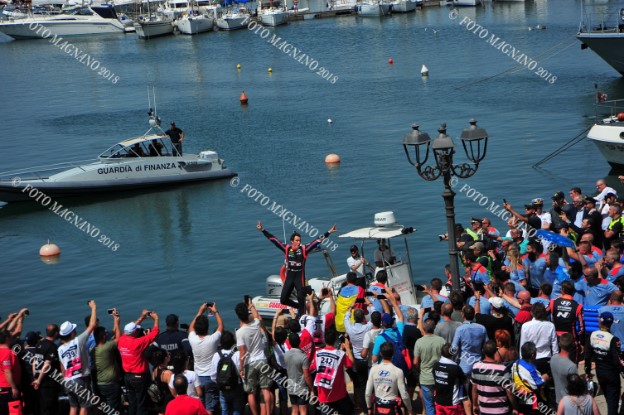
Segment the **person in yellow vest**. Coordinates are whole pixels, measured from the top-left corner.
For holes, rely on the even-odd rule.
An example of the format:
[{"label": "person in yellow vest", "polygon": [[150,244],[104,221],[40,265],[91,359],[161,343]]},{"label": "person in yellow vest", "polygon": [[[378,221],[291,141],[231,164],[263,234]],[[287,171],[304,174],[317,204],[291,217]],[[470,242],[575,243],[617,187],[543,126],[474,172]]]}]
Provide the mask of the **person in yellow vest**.
[{"label": "person in yellow vest", "polygon": [[615,240],[620,238],[622,233],[624,229],[624,219],[621,215],[621,208],[618,204],[614,204],[609,207],[609,216],[611,217],[611,221],[604,233],[604,241],[605,249],[607,250],[611,247],[611,243]]}]

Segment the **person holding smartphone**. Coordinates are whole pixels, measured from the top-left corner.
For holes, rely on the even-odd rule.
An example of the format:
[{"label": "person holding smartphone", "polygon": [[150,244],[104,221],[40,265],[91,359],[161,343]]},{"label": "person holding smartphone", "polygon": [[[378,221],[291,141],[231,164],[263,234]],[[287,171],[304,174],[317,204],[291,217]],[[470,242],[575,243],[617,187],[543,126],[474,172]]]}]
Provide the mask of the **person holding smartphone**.
[{"label": "person holding smartphone", "polygon": [[[305,280],[305,263],[309,252],[316,248],[337,229],[335,224],[321,237],[312,241],[306,245],[301,245],[301,235],[295,232],[291,235],[289,244],[284,244],[277,238],[263,228],[261,221],[258,221],[256,228],[279,249],[284,252],[286,265],[286,276],[280,298],[280,303],[289,306],[294,307],[299,311],[299,315],[305,314],[305,294],[304,288]],[[290,296],[293,290],[297,290],[297,302],[291,301]]]}]

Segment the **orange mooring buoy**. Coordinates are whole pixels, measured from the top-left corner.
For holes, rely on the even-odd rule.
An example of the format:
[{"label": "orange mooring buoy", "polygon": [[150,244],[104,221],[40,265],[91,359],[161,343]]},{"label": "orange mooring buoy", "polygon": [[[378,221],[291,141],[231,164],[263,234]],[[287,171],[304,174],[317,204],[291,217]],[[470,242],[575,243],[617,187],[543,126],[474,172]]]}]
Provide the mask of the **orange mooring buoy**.
[{"label": "orange mooring buoy", "polygon": [[328,164],[337,164],[341,162],[340,156],[332,153],[333,154],[328,154],[325,159],[325,163]]},{"label": "orange mooring buoy", "polygon": [[248,97],[246,95],[244,91],[243,90],[240,96],[240,103],[244,105],[247,105],[248,103]]}]

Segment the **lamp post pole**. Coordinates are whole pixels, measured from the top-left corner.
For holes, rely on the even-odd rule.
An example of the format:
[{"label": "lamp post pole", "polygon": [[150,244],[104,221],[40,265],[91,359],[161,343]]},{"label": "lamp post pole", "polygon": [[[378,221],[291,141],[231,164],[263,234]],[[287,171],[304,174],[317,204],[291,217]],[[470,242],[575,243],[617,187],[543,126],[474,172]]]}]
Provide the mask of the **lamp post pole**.
[{"label": "lamp post pole", "polygon": [[459,261],[459,255],[456,244],[455,225],[455,220],[454,203],[455,193],[452,189],[450,184],[451,178],[450,172],[445,172],[443,176],[444,182],[444,192],[441,194],[444,200],[446,215],[448,241],[449,257],[450,270],[451,274],[453,290],[459,290],[461,286],[460,284]]},{"label": "lamp post pole", "polygon": [[[412,126],[413,130],[404,137],[403,146],[409,163],[414,166],[421,177],[428,181],[434,181],[442,175],[444,183],[444,191],[442,195],[445,205],[451,278],[453,291],[460,291],[459,255],[456,243],[454,203],[455,192],[451,188],[451,177],[468,178],[475,174],[480,163],[486,156],[488,136],[484,129],[477,127],[477,121],[471,118],[469,127],[463,130],[460,138],[466,155],[470,162],[459,164],[453,164],[453,156],[455,152],[455,145],[451,137],[446,135],[446,124],[442,124],[438,130],[439,134],[433,141],[427,133],[419,131],[418,123]],[[430,152],[431,147],[435,164],[426,165]],[[412,147],[414,151],[414,161],[409,153]]]}]

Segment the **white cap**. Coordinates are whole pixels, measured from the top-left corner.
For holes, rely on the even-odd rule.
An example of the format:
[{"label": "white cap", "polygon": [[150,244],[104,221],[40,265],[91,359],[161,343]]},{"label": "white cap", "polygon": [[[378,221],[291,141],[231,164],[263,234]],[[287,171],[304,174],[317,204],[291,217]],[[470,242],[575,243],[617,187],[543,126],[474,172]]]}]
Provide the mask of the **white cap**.
[{"label": "white cap", "polygon": [[126,334],[131,334],[136,330],[141,328],[141,326],[134,323],[135,322],[131,322],[127,324],[126,324],[124,328],[125,335]]}]

